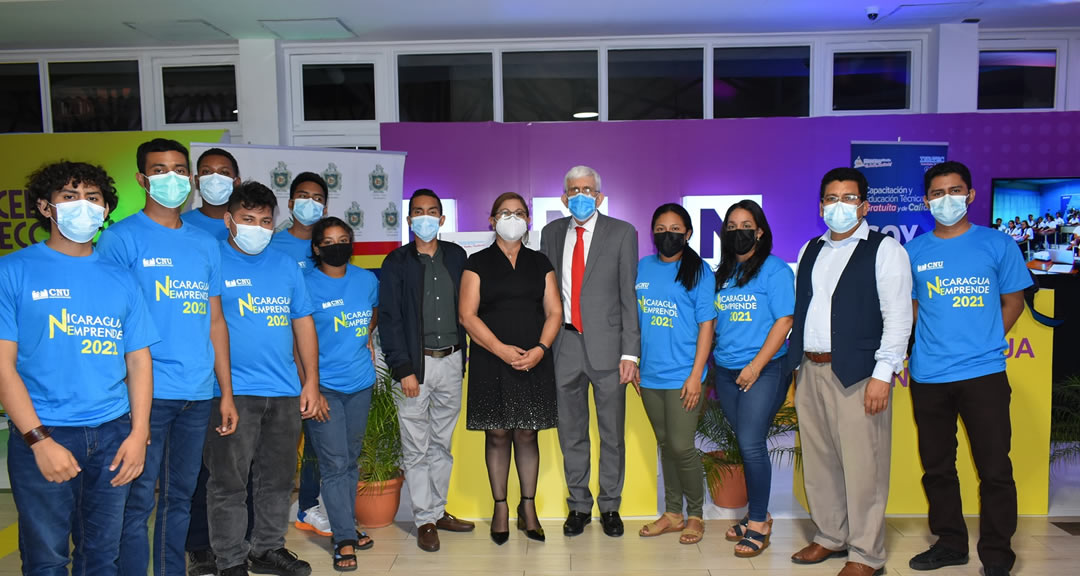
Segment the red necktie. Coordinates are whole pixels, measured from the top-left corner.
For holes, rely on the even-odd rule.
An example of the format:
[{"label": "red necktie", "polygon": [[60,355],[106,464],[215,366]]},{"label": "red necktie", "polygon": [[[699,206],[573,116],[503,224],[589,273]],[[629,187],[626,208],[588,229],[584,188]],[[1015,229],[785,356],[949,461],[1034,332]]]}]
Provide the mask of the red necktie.
[{"label": "red necktie", "polygon": [[585,268],[584,241],[583,237],[586,230],[582,225],[576,228],[577,236],[577,240],[573,250],[571,277],[572,282],[571,287],[571,322],[579,332],[583,332],[582,327],[581,315],[580,296],[584,275]]}]

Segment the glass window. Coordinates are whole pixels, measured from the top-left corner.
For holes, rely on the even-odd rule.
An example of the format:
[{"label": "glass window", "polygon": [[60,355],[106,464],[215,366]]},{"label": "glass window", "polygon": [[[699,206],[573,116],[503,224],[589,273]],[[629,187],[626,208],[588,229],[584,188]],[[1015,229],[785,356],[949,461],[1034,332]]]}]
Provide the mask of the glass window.
[{"label": "glass window", "polygon": [[48,65],[53,126],[54,132],[85,132],[142,130],[142,124],[139,81],[139,65],[137,61],[102,61],[98,62],[53,62]]},{"label": "glass window", "polygon": [[787,116],[797,117],[810,115],[810,46],[778,47],[714,48],[713,113],[715,118],[733,118]]},{"label": "glass window", "polygon": [[469,54],[429,54],[401,55],[398,59],[398,73],[399,117],[401,122],[472,122],[493,121],[494,113],[492,54],[488,53]]},{"label": "glass window", "polygon": [[376,120],[374,64],[325,64],[303,65],[302,74],[304,121],[329,121]]},{"label": "glass window", "polygon": [[202,66],[162,67],[162,77],[165,111],[165,120],[167,124],[186,123],[233,122],[238,121],[237,110],[237,96],[234,65],[208,65]]},{"label": "glass window", "polygon": [[503,70],[503,94],[504,120],[508,122],[551,121],[570,121],[576,119],[595,120],[598,116],[598,53],[594,51],[556,51],[552,52],[508,52],[502,54]]},{"label": "glass window", "polygon": [[978,109],[1044,109],[1053,108],[1055,104],[1057,52],[1053,50],[1000,51],[989,50],[979,52]]},{"label": "glass window", "polygon": [[608,52],[608,86],[609,120],[703,118],[704,99],[702,90],[704,53],[702,49],[658,49],[654,50],[612,50]]},{"label": "glass window", "polygon": [[833,71],[833,110],[902,110],[910,108],[911,51],[893,52],[839,52],[834,54]]},{"label": "glass window", "polygon": [[43,118],[40,94],[38,63],[12,63],[10,64],[0,64],[0,133],[29,132],[43,132]]}]

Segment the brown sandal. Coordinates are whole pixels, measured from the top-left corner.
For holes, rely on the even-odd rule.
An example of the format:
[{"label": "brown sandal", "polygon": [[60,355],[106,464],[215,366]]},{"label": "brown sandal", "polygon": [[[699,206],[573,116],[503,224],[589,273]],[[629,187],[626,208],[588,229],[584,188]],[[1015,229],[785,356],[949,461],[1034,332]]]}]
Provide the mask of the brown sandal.
[{"label": "brown sandal", "polygon": [[[702,518],[692,516],[687,519],[686,526],[681,533],[679,541],[681,544],[690,545],[700,542],[703,538],[705,526]],[[695,529],[690,527],[692,522],[696,522],[700,529]]]},{"label": "brown sandal", "polygon": [[[644,537],[653,537],[668,533],[682,530],[685,526],[685,522],[680,514],[665,512],[661,517],[654,521],[643,526],[639,531],[639,536]],[[660,522],[664,520],[668,521],[666,526],[660,526]],[[678,520],[676,524],[675,519]]]}]

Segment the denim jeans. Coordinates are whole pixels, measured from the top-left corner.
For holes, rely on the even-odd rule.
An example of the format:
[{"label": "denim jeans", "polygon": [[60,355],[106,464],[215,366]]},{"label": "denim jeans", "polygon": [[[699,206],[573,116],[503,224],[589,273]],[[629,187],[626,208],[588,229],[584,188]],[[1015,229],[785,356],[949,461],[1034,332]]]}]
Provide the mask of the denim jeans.
[{"label": "denim jeans", "polygon": [[741,371],[717,366],[713,369],[716,394],[725,415],[735,433],[743,461],[749,504],[749,520],[756,522],[766,522],[771,486],[771,463],[767,447],[767,436],[770,427],[787,394],[790,374],[781,374],[781,360],[771,360],[760,372],[757,379],[748,391],[742,392],[736,383],[736,379]]},{"label": "denim jeans", "polygon": [[132,484],[125,511],[120,553],[119,576],[146,576],[150,559],[148,519],[155,506],[155,487],[158,487],[157,510],[154,528],[153,559],[155,576],[185,576],[185,552],[191,502],[199,472],[211,406],[211,400],[194,401],[159,399],[154,398],[150,418],[151,442],[147,449],[144,471]]},{"label": "denim jeans", "polygon": [[302,430],[305,438],[300,467],[298,502],[298,510],[302,512],[317,505],[320,492],[320,472],[317,455],[311,446],[309,430],[309,421],[303,421]]},{"label": "denim jeans", "polygon": [[[129,485],[114,487],[109,484],[119,471],[110,471],[109,467],[119,448],[131,431],[130,415],[126,415],[95,427],[50,427],[51,438],[71,452],[82,470],[75,478],[62,483],[48,482],[40,472],[32,450],[22,438],[22,433],[10,421],[7,462],[13,497],[18,514],[18,540],[23,574],[29,576],[67,576],[69,560],[72,576],[116,576],[125,503],[129,492]],[[69,537],[74,545],[73,553],[69,547]]]},{"label": "denim jeans", "polygon": [[[297,462],[297,453],[301,424],[299,397],[270,397],[239,395],[234,398],[240,424],[234,434],[223,437],[211,431],[221,424],[218,398],[214,402],[204,452],[204,459],[210,472],[207,489],[210,541],[220,571],[246,563],[249,552],[258,555],[283,547],[288,526],[288,515]],[[253,490],[254,523],[250,543],[244,540],[245,527],[242,520],[246,515],[246,497],[249,472]]]},{"label": "denim jeans", "polygon": [[358,477],[357,460],[360,455],[367,424],[372,392],[371,388],[348,394],[322,388],[321,391],[328,403],[330,411],[330,419],[325,422],[306,421],[307,438],[317,455],[322,495],[335,543],[343,540],[354,539],[356,535],[355,504]]}]

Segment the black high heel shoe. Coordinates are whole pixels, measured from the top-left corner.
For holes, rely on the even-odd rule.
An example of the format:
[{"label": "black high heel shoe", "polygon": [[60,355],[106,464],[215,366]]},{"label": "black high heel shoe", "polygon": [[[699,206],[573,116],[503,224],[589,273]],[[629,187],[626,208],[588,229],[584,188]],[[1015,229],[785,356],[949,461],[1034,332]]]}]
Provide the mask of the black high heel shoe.
[{"label": "black high heel shoe", "polygon": [[[492,528],[490,531],[490,536],[493,542],[499,545],[501,545],[507,542],[509,537],[509,530],[497,532],[493,529],[495,521],[495,517],[496,511],[493,509]],[[494,500],[496,510],[497,509],[497,504],[506,502],[505,499]]]},{"label": "black high heel shoe", "polygon": [[[547,541],[542,526],[534,530],[527,529],[527,525],[524,512],[523,502],[519,502],[517,509],[517,526],[518,530],[524,531],[529,539],[530,539],[542,542]],[[534,498],[522,496],[520,500],[534,500]]]}]

